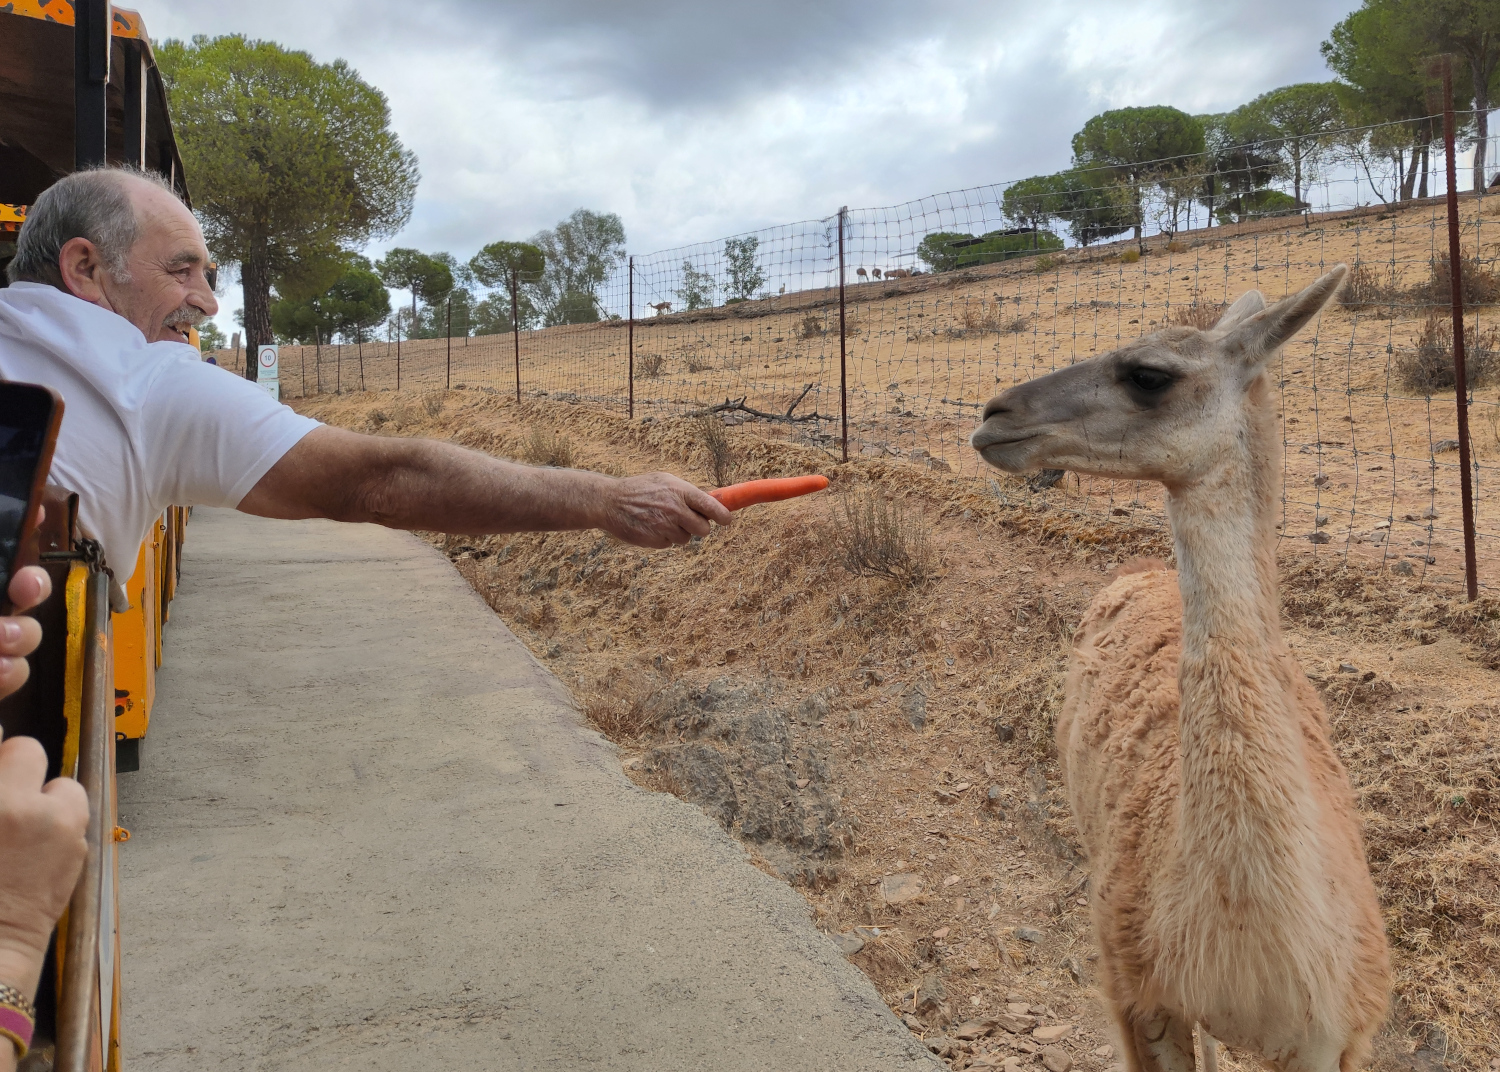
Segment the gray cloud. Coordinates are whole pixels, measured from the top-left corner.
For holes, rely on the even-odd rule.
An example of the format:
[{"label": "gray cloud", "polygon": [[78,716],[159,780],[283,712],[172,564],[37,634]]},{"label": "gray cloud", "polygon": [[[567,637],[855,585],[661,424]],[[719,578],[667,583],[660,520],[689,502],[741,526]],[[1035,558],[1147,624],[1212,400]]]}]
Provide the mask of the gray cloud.
[{"label": "gray cloud", "polygon": [[415,216],[398,243],[468,255],[487,240],[530,235],[581,205],[620,213],[635,252],[831,213],[840,205],[880,205],[1055,169],[1068,163],[1070,137],[1089,116],[1110,107],[1164,102],[1195,112],[1227,109],[1280,84],[1328,77],[1317,48],[1354,0],[1273,0],[1228,5],[1219,0],[1073,0],[1068,4],[961,0],[922,4],[893,0],[771,0],[735,5],[669,0],[552,0],[426,0],[421,6],[384,0],[262,0],[250,9],[213,0],[136,0],[156,37],[244,32],[307,50],[322,61],[343,56],[389,96],[396,130],[419,157],[423,175]]}]

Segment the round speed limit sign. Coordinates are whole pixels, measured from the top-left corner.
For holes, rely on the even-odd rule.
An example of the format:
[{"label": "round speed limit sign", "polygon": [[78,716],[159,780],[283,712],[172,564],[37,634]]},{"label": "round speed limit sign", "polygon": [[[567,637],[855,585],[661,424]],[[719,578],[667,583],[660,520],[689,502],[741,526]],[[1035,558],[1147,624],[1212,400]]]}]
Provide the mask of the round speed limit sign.
[{"label": "round speed limit sign", "polygon": [[265,345],[258,348],[259,379],[271,379],[278,378],[279,360],[279,347],[275,345]]}]

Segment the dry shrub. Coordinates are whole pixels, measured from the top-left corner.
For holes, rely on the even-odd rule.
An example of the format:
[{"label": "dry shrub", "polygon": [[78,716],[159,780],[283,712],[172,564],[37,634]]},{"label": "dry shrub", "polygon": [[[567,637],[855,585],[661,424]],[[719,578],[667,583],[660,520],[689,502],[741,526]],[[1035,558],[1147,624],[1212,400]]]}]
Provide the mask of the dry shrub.
[{"label": "dry shrub", "polygon": [[697,373],[710,370],[713,366],[708,356],[696,353],[689,353],[685,359],[687,373]]},{"label": "dry shrub", "polygon": [[1342,307],[1353,310],[1364,310],[1373,309],[1388,318],[1394,315],[1394,306],[1405,299],[1395,267],[1391,266],[1383,275],[1373,266],[1358,261],[1350,270],[1336,300]]},{"label": "dry shrub", "polygon": [[823,318],[811,313],[804,316],[794,330],[795,336],[800,339],[807,339],[826,334],[828,330]]},{"label": "dry shrub", "polygon": [[423,393],[419,398],[419,404],[427,417],[434,418],[440,415],[444,407],[445,401],[445,392],[434,390]]},{"label": "dry shrub", "polygon": [[639,357],[636,362],[636,374],[641,378],[649,379],[658,377],[663,372],[664,358],[659,354],[646,354]]},{"label": "dry shrub", "polygon": [[1201,304],[1196,303],[1178,308],[1167,319],[1168,324],[1191,327],[1201,330],[1209,330],[1216,324],[1223,314],[1225,306],[1219,303],[1209,303]]},{"label": "dry shrub", "polygon": [[1166,245],[1166,251],[1173,253],[1182,253],[1187,251],[1189,247],[1186,242],[1176,239],[1172,239]]},{"label": "dry shrub", "polygon": [[[1500,300],[1500,276],[1476,254],[1471,256],[1461,256],[1462,295],[1465,305],[1492,304]],[[1413,296],[1418,299],[1446,305],[1451,304],[1451,270],[1448,256],[1444,254],[1432,260],[1430,281],[1414,289]]]},{"label": "dry shrub", "polygon": [[[1448,319],[1432,313],[1423,326],[1414,349],[1399,351],[1394,363],[1394,370],[1399,381],[1407,390],[1424,395],[1455,389],[1456,383],[1452,328]],[[1469,388],[1481,388],[1492,382],[1500,368],[1500,328],[1490,328],[1480,332],[1474,325],[1465,324],[1466,376]]]},{"label": "dry shrub", "polygon": [[522,446],[522,455],[524,460],[534,465],[562,468],[570,468],[573,460],[571,440],[563,434],[533,424],[529,436]]},{"label": "dry shrub", "polygon": [[937,564],[924,519],[918,510],[909,511],[900,504],[888,500],[877,491],[846,494],[833,515],[831,541],[838,562],[854,576],[873,574],[888,577],[910,588],[935,578]]},{"label": "dry shrub", "polygon": [[1119,255],[1119,259],[1122,263],[1131,264],[1137,263],[1141,258],[1140,250],[1136,248],[1132,248],[1126,250]]},{"label": "dry shrub", "polygon": [[706,468],[715,486],[723,487],[733,482],[738,460],[729,441],[728,433],[721,417],[717,414],[709,412],[695,418],[696,433],[707,457]]},{"label": "dry shrub", "polygon": [[1057,266],[1057,260],[1051,256],[1044,255],[1039,257],[1035,258],[1031,266],[1032,270],[1037,273],[1045,273],[1054,270]]},{"label": "dry shrub", "polygon": [[1029,330],[1031,323],[1031,318],[1027,315],[1018,315],[1003,322],[999,330],[1004,334],[1019,334]]},{"label": "dry shrub", "polygon": [[616,742],[637,739],[645,735],[655,723],[640,696],[619,696],[610,691],[590,691],[581,698],[582,712],[589,723],[611,740]]}]

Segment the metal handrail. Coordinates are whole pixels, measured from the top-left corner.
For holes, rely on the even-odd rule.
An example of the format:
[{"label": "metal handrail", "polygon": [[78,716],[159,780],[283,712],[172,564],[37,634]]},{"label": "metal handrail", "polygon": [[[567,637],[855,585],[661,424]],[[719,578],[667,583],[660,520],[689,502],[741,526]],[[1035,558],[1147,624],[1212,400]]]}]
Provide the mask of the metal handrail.
[{"label": "metal handrail", "polygon": [[99,1005],[101,922],[105,873],[114,836],[109,769],[113,750],[112,661],[110,646],[109,576],[101,571],[92,571],[86,583],[83,673],[77,778],[88,794],[90,813],[87,835],[88,850],[84,868],[69,904],[57,1024],[55,1072],[88,1072],[91,1054],[97,1062],[103,1047]]}]

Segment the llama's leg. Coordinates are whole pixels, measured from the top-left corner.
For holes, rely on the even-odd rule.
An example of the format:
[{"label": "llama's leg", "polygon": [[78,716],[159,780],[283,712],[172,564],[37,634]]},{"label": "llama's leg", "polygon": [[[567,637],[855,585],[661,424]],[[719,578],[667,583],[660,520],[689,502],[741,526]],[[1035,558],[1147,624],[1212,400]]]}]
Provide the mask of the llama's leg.
[{"label": "llama's leg", "polygon": [[1134,1050],[1134,1060],[1126,1062],[1128,1067],[1146,1072],[1196,1072],[1196,1064],[1192,1023],[1181,1019],[1163,1010],[1148,1014],[1137,1014],[1130,1016],[1127,1043]]}]

